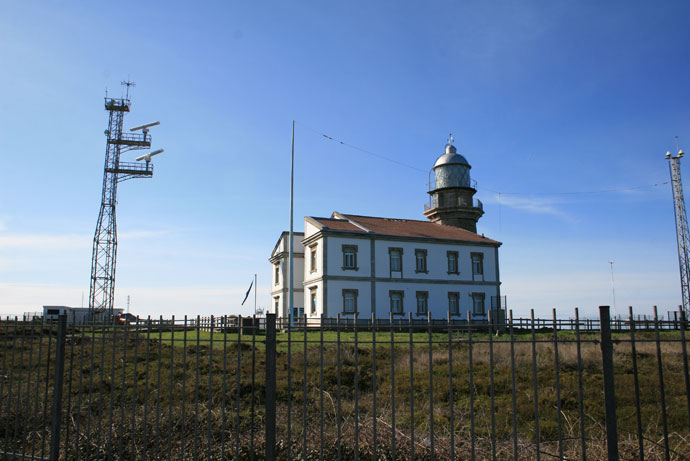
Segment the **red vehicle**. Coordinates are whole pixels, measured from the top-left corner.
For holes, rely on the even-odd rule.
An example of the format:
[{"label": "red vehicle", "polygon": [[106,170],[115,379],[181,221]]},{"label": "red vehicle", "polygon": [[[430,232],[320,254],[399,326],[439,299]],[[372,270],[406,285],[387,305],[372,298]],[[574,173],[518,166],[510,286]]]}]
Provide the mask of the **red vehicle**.
[{"label": "red vehicle", "polygon": [[137,319],[137,317],[130,313],[121,313],[123,314],[118,314],[116,317],[116,322],[119,324],[125,324],[136,323]]}]

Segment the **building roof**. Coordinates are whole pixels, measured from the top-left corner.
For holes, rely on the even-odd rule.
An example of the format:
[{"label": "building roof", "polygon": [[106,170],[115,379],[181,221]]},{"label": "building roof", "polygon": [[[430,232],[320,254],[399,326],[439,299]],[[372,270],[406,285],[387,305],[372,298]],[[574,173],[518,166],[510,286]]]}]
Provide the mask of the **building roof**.
[{"label": "building roof", "polygon": [[468,162],[465,157],[457,153],[455,146],[448,144],[446,147],[445,153],[440,156],[436,161],[433,168],[438,167],[442,165],[455,164],[463,165],[471,168]]},{"label": "building roof", "polygon": [[428,221],[375,217],[336,213],[330,218],[314,217],[310,218],[325,228],[332,231],[353,232],[365,234],[371,233],[375,234],[419,238],[431,238],[500,245],[501,243],[464,229],[439,224]]}]

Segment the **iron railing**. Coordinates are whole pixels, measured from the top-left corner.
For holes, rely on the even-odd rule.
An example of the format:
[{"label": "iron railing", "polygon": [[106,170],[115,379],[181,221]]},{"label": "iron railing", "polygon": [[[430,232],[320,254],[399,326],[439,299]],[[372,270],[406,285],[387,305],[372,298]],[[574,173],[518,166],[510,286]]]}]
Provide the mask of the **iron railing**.
[{"label": "iron railing", "polygon": [[0,322],[0,454],[7,459],[536,459],[687,459],[690,455],[690,388],[685,317],[637,321],[630,308],[628,320],[609,319],[608,307],[601,307],[599,319],[561,319],[514,318],[512,311],[504,322],[431,319],[315,319],[290,324],[274,317],[225,317],[142,320],[127,324],[68,326],[64,315],[56,326],[9,320]]}]

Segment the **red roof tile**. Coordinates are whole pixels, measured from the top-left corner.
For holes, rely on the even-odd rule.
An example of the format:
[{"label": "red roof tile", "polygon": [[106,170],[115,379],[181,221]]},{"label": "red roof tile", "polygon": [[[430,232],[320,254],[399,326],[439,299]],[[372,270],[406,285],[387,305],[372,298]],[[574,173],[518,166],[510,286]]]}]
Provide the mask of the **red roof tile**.
[{"label": "red roof tile", "polygon": [[438,224],[427,221],[387,218],[342,214],[348,220],[329,218],[312,218],[331,230],[342,231],[367,232],[352,223],[355,223],[367,229],[372,233],[378,234],[410,237],[446,239],[500,245],[500,242],[482,236],[467,230],[455,227]]}]

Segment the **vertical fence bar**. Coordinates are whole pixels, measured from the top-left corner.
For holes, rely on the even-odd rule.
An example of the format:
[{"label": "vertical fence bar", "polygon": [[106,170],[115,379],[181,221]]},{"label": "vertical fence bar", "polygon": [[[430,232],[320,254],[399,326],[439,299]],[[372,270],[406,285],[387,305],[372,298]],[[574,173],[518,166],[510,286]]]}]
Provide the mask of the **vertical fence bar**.
[{"label": "vertical fence bar", "polygon": [[414,355],[413,351],[414,347],[413,328],[413,320],[411,311],[408,315],[409,343],[409,353],[410,375],[409,379],[410,391],[410,442],[411,458],[415,460],[415,442],[414,403],[415,396],[414,383]]},{"label": "vertical fence bar", "polygon": [[619,459],[617,433],[616,404],[614,380],[613,353],[613,345],[611,340],[610,317],[610,306],[600,306],[600,325],[602,360],[603,368],[606,423],[607,448],[609,461],[614,461]]},{"label": "vertical fence bar", "polygon": [[685,314],[681,306],[679,306],[680,328],[681,341],[683,361],[683,372],[686,391],[686,395],[688,411],[688,416],[690,419],[690,379],[688,371],[688,358],[686,340],[685,336],[686,322]]},{"label": "vertical fence bar", "polygon": [[255,459],[255,386],[256,364],[256,341],[257,323],[256,314],[254,314],[252,318],[252,346],[251,369],[251,392],[250,415],[250,455],[252,461]]},{"label": "vertical fence bar", "polygon": [[156,399],[156,420],[155,424],[156,428],[155,445],[155,456],[159,457],[161,452],[160,449],[160,441],[161,437],[160,420],[161,392],[162,350],[162,339],[163,317],[159,315],[158,332],[158,344],[157,367]]},{"label": "vertical fence bar", "polygon": [[534,310],[530,309],[531,327],[531,336],[532,358],[533,395],[534,403],[535,433],[535,439],[536,457],[537,461],[541,460],[540,437],[539,408],[537,366],[537,355],[536,344],[535,325]]},{"label": "vertical fence bar", "polygon": [[510,352],[511,374],[511,394],[513,435],[513,454],[514,460],[519,460],[517,425],[517,413],[516,390],[515,361],[515,349],[514,326],[512,309],[509,311],[510,321]]},{"label": "vertical fence bar", "polygon": [[146,322],[146,348],[145,371],[144,401],[143,431],[144,449],[144,456],[147,457],[149,451],[148,426],[148,411],[149,389],[150,356],[151,321],[151,316],[149,315]]},{"label": "vertical fence bar", "polygon": [[[126,402],[127,376],[127,351],[128,329],[128,320],[126,320],[123,326],[124,332],[123,339],[122,362],[121,399],[119,404],[120,406],[120,430],[118,448],[118,455],[119,459],[123,459],[125,434]],[[134,433],[130,433],[130,437],[134,437]],[[69,398],[68,400],[68,415],[69,413]],[[69,430],[69,423],[66,428]]]},{"label": "vertical fence bar", "polygon": [[389,315],[390,333],[390,350],[391,356],[390,360],[391,366],[391,453],[392,459],[396,459],[396,421],[395,417],[396,413],[395,396],[395,336],[393,315],[391,311]]},{"label": "vertical fence bar", "polygon": [[308,346],[307,341],[308,325],[306,312],[304,316],[303,335],[303,407],[302,420],[303,430],[302,434],[303,438],[302,455],[302,459],[307,459],[307,373],[308,361],[307,352]]},{"label": "vertical fence bar", "polygon": [[199,440],[198,436],[199,426],[199,386],[200,364],[200,339],[201,331],[200,316],[197,316],[195,328],[196,337],[195,360],[195,379],[194,386],[195,384],[194,397],[194,430],[193,451],[195,460],[199,460]]},{"label": "vertical fence bar", "polygon": [[433,348],[432,325],[431,313],[427,312],[428,342],[428,358],[429,380],[429,408],[430,418],[429,422],[430,442],[431,459],[435,460],[434,419],[433,371]]},{"label": "vertical fence bar", "polygon": [[[81,414],[83,390],[83,374],[82,369],[85,359],[85,328],[82,326],[80,334],[80,353],[79,366],[80,370],[79,372],[77,406],[78,416],[76,420],[75,433],[75,459],[80,459],[79,456],[80,447],[79,440],[81,432],[81,421],[82,419]],[[39,342],[40,340],[40,331],[39,333]]]},{"label": "vertical fence bar", "polygon": [[[488,326],[489,357],[490,397],[491,427],[491,446],[492,460],[496,461],[497,457],[496,442],[496,420],[494,376],[494,345],[493,340],[495,318],[493,313],[495,312],[493,309],[488,312],[489,325]],[[496,329],[500,331],[500,327]]]},{"label": "vertical fence bar", "polygon": [[337,454],[338,460],[342,460],[342,426],[341,389],[342,382],[341,373],[341,337],[340,314],[338,312],[337,317],[336,331],[337,337],[336,341],[337,343]]},{"label": "vertical fence bar", "polygon": [[[17,407],[18,409],[17,416],[21,415],[20,410],[22,413],[25,407],[22,404],[21,386],[23,382],[21,370],[26,367],[27,382],[30,382],[30,361],[27,367],[24,361],[24,352],[27,333],[26,323],[26,319],[23,317],[20,347],[20,370],[18,384]],[[17,452],[23,454],[24,441],[25,437],[24,424],[26,420],[26,416],[19,418],[19,417],[15,419],[15,437],[19,436],[19,445],[14,445]],[[19,432],[20,419],[22,424],[22,431],[20,434]],[[27,385],[27,396],[28,394],[28,383]],[[30,346],[28,351],[31,351]]]},{"label": "vertical fence bar", "polygon": [[659,330],[659,322],[657,310],[657,306],[654,306],[654,318],[655,340],[657,360],[658,369],[659,387],[662,418],[662,422],[664,441],[665,459],[670,461],[670,450],[668,434],[667,414],[666,407],[666,402],[664,384],[663,367],[662,363],[661,346]]},{"label": "vertical fence bar", "polygon": [[176,335],[176,331],[175,316],[173,315],[171,319],[171,333],[170,356],[169,379],[169,388],[168,429],[168,459],[172,460],[172,449],[173,419],[174,384],[174,370],[175,368],[174,359]]},{"label": "vertical fence bar", "polygon": [[[226,460],[225,448],[226,416],[226,412],[227,378],[227,344],[228,322],[228,318],[226,314],[223,319],[223,361],[222,384],[221,411],[221,460]],[[266,374],[268,374],[268,359],[267,357],[266,368]],[[268,358],[268,344],[266,347],[266,355]],[[275,327],[275,317],[274,315],[273,320]],[[266,404],[268,407],[268,398]],[[265,390],[268,394],[268,389]]]},{"label": "vertical fence bar", "polygon": [[60,443],[60,435],[62,412],[62,396],[64,372],[64,362],[66,331],[66,314],[61,314],[58,319],[58,326],[56,342],[54,385],[52,412],[51,434],[50,461],[58,461],[59,457]]},{"label": "vertical fence bar", "polygon": [[[50,361],[52,346],[52,326],[51,329],[51,334],[48,335],[48,345],[46,357],[45,382],[44,390],[43,403],[43,415],[41,433],[42,434],[41,441],[41,452],[40,457],[43,458],[45,454],[46,444],[46,440],[49,438],[45,436],[45,430],[43,429],[43,425],[47,421],[48,401],[50,377],[50,367],[51,359]],[[10,384],[12,381],[10,376],[10,378]]]},{"label": "vertical fence bar", "polygon": [[276,314],[267,314],[266,318],[265,371],[266,400],[265,405],[265,457],[267,461],[273,461],[277,458],[275,450],[276,446]]},{"label": "vertical fence bar", "polygon": [[[292,352],[291,350],[292,344],[291,338],[292,320],[287,323],[287,459],[292,459],[291,455],[292,449],[292,431],[291,427],[292,399]],[[293,319],[292,312],[289,318]]]},{"label": "vertical fence bar", "polygon": [[359,369],[358,346],[358,314],[356,311],[354,314],[354,385],[355,413],[354,417],[355,429],[355,460],[359,460],[359,382]]},{"label": "vertical fence bar", "polygon": [[[88,440],[92,440],[91,429],[92,402],[95,362],[95,346],[96,338],[95,333],[96,329],[94,324],[92,322],[91,327],[90,343],[91,341],[89,376],[89,391],[87,407],[87,419],[86,436]],[[86,443],[85,450],[85,457],[89,457],[91,453],[91,445]],[[33,457],[33,446],[31,456]],[[37,383],[37,393],[38,391],[38,381]],[[39,357],[40,355],[40,348],[39,350]]]},{"label": "vertical fence bar", "polygon": [[449,412],[450,434],[450,457],[451,461],[455,459],[455,431],[454,408],[454,399],[453,376],[453,355],[452,332],[451,312],[449,308],[447,315],[448,354],[449,372]]},{"label": "vertical fence bar", "polygon": [[[136,429],[137,399],[138,371],[138,354],[139,336],[140,320],[137,315],[135,323],[134,346],[133,375],[132,398],[132,411],[130,423],[130,428],[132,435],[130,441],[130,445],[131,459],[136,459],[137,457],[135,440],[136,442]],[[79,459],[77,452],[76,459]],[[79,432],[78,427],[77,428],[77,432]]]},{"label": "vertical fence bar", "polygon": [[237,317],[237,342],[236,340],[237,350],[236,375],[236,413],[235,442],[236,448],[235,455],[235,459],[239,461],[240,451],[240,416],[241,410],[240,406],[241,400],[241,350],[242,328],[241,329],[242,321],[242,317],[241,315]]},{"label": "vertical fence bar", "polygon": [[372,382],[373,404],[373,451],[372,460],[378,460],[377,419],[377,381],[376,358],[376,317],[373,311],[371,321],[372,319]]},{"label": "vertical fence bar", "polygon": [[[9,373],[8,392],[5,409],[7,414],[7,418],[5,426],[5,445],[4,452],[10,452],[10,418],[12,402],[12,396],[14,384],[15,356],[17,329],[17,321],[15,316],[15,320],[12,331],[11,350],[11,356]],[[46,370],[46,384],[48,381],[48,373]],[[47,383],[46,385],[46,399],[47,397]],[[49,366],[50,358],[47,361]],[[45,420],[45,410],[44,412],[44,422]]]},{"label": "vertical fence bar", "polygon": [[320,461],[323,461],[324,457],[324,383],[324,321],[325,317],[321,312],[319,328],[320,338],[319,348],[320,352],[319,394],[320,398],[320,426],[319,449],[319,457]]},{"label": "vertical fence bar", "polygon": [[470,426],[470,456],[473,461],[476,459],[475,424],[474,393],[474,375],[473,352],[472,329],[472,314],[468,310],[467,315],[468,350],[468,364],[469,380]]},{"label": "vertical fence bar", "polygon": [[633,316],[632,306],[629,306],[630,324],[630,335],[631,351],[633,370],[634,387],[635,393],[636,417],[639,454],[639,459],[644,461],[644,445],[642,429],[642,425],[640,401],[639,380],[638,374],[636,346],[635,329],[635,322]]},{"label": "vertical fence bar", "polygon": [[187,334],[188,316],[185,314],[183,328],[183,359],[182,372],[181,413],[181,419],[180,423],[181,427],[181,438],[180,442],[181,452],[181,457],[184,458],[186,449],[185,436],[186,428],[185,424],[186,420],[186,386],[187,364]]},{"label": "vertical fence bar", "polygon": [[[25,453],[27,438],[27,433],[29,429],[28,424],[32,414],[28,413],[30,408],[31,394],[31,374],[33,362],[34,336],[34,328],[32,323],[29,323],[29,357],[27,367],[27,379],[25,397],[26,400],[22,407],[28,412],[23,419],[20,450],[19,452],[23,454]],[[70,377],[71,373],[73,360],[70,357]],[[66,440],[69,444],[69,438],[67,435]],[[74,342],[72,342],[72,353],[74,346]]]},{"label": "vertical fence bar", "polygon": [[208,407],[207,416],[208,420],[207,427],[207,455],[209,460],[211,460],[212,454],[212,432],[213,426],[212,422],[213,396],[213,382],[212,378],[213,374],[213,348],[214,334],[215,318],[212,314],[210,321],[209,346],[209,351],[208,392]]},{"label": "vertical fence bar", "polygon": [[560,369],[558,343],[558,327],[556,315],[556,308],[552,309],[553,319],[553,331],[554,353],[555,382],[556,392],[557,414],[558,440],[559,458],[563,460],[563,441],[562,418],[561,400],[560,381]]},{"label": "vertical fence bar", "polygon": [[582,460],[587,461],[586,449],[585,424],[583,385],[581,344],[579,310],[576,306],[575,311],[575,328],[576,344],[577,366],[578,390],[578,398],[580,430],[581,453],[580,454]]},{"label": "vertical fence bar", "polygon": [[109,399],[108,435],[106,442],[106,455],[108,459],[112,459],[114,431],[113,427],[114,425],[114,419],[115,373],[115,349],[117,333],[115,326],[115,318],[113,317],[110,322],[111,334],[111,349],[110,354],[111,360],[110,369],[109,384],[110,388]]},{"label": "vertical fence bar", "polygon": [[[17,373],[16,398],[16,402],[14,424],[12,435],[17,440],[19,433],[19,424],[21,417],[20,417],[22,409],[21,407],[22,395],[22,380],[24,365],[24,354],[26,330],[24,320],[26,319],[22,318],[22,322],[17,330],[20,338],[19,343],[19,361]],[[13,443],[13,451],[17,452],[19,445]]]}]

